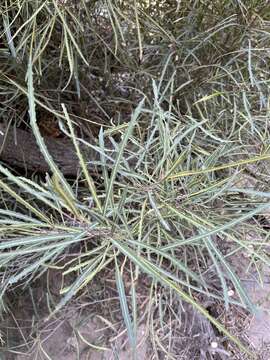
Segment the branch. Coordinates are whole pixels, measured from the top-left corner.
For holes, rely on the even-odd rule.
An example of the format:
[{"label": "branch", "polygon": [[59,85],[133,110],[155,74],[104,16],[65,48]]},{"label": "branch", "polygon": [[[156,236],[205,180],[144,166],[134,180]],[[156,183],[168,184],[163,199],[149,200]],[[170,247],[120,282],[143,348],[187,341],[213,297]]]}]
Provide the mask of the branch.
[{"label": "branch", "polygon": [[[17,130],[13,132],[11,128],[6,135],[6,127],[2,124],[0,124],[0,132],[5,134],[4,135],[0,134],[0,148],[2,151],[0,154],[0,160],[1,160],[13,166],[24,168],[31,171],[46,172],[50,172],[50,169],[48,165],[40,151],[35,138],[31,132],[16,128]],[[76,176],[79,169],[79,161],[74,148],[72,141],[66,138],[61,138],[43,137],[48,150],[55,162],[64,175],[69,175]],[[80,147],[83,153],[87,153],[87,158],[93,161],[99,161],[99,154],[90,148],[82,145]],[[93,165],[89,164],[89,170],[94,170]]]}]

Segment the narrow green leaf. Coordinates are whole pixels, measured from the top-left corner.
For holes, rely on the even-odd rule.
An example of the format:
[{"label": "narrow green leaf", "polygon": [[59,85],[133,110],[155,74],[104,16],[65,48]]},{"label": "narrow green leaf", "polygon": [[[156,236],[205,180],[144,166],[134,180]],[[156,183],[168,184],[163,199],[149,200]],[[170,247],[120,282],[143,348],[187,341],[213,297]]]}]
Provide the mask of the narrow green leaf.
[{"label": "narrow green leaf", "polygon": [[136,346],[136,340],[135,335],[133,329],[132,322],[129,311],[125,292],[124,286],[121,274],[118,267],[117,260],[115,257],[116,278],[116,283],[118,291],[121,309],[125,324],[127,329],[129,341],[134,353]]},{"label": "narrow green leaf", "polygon": [[103,215],[105,215],[106,211],[107,211],[108,205],[112,197],[112,194],[114,182],[120,165],[125,147],[127,143],[138,118],[142,110],[142,109],[144,102],[144,98],[139,104],[131,118],[131,120],[123,138],[123,139],[119,147],[119,149],[115,162],[111,176],[109,182],[105,200],[103,211]]}]

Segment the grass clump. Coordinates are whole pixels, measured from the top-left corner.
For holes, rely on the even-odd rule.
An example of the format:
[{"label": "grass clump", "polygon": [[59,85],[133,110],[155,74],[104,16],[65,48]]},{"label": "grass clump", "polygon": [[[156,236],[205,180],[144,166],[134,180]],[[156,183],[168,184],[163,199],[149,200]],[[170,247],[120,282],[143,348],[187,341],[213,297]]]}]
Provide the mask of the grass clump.
[{"label": "grass clump", "polygon": [[[131,346],[135,347],[136,326],[140,321],[136,306],[136,294],[141,290],[136,285],[143,273],[151,279],[148,296],[149,304],[155,299],[162,286],[193,306],[222,333],[244,350],[243,345],[205,309],[206,300],[217,301],[229,309],[232,304],[252,311],[256,310],[230,263],[231,257],[243,252],[249,255],[251,265],[269,264],[267,231],[260,221],[260,217],[267,219],[269,208],[268,178],[269,144],[269,82],[268,78],[269,12],[264,1],[251,1],[247,4],[237,1],[188,2],[166,1],[150,4],[146,1],[68,1],[6,1],[1,4],[2,24],[0,56],[2,62],[0,77],[1,119],[16,136],[16,126],[32,132],[51,170],[49,174],[29,174],[2,162],[0,166],[1,208],[0,212],[1,248],[1,309],[8,311],[7,295],[29,287],[50,268],[62,268],[63,283],[59,302],[48,299],[51,318],[76,296],[80,296],[94,279],[109,268],[115,269],[115,279],[121,307]],[[47,149],[41,129],[50,118],[64,136],[72,140],[81,169],[75,179],[64,176]],[[168,350],[153,339],[153,347],[159,353],[175,356],[173,334]],[[262,241],[244,240],[241,231],[242,227],[251,228]],[[94,149],[98,155],[94,160],[87,157],[87,151],[81,151],[82,145]],[[254,187],[243,186],[238,182],[248,176],[256,180]],[[131,296],[127,296],[125,280],[126,273],[131,279]],[[234,299],[228,295],[231,288],[235,291]],[[95,170],[89,172],[89,163]]]}]

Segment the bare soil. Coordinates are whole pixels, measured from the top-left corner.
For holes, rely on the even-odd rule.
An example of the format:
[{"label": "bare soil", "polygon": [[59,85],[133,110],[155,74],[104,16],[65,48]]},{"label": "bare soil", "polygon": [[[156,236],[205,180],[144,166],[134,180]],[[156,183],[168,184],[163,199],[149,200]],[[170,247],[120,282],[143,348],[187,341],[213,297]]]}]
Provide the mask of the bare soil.
[{"label": "bare soil", "polygon": [[[15,300],[10,293],[9,305],[13,315],[3,319],[1,326],[1,333],[4,341],[0,355],[0,360],[90,360],[133,360],[133,356],[119,306],[116,289],[111,284],[111,291],[105,295],[101,290],[104,284],[93,284],[84,295],[73,301],[68,307],[63,309],[55,316],[48,320],[49,312],[45,282],[48,278],[48,274],[41,280],[37,281],[36,287],[22,293]],[[138,301],[140,312],[138,319],[137,342],[136,355],[138,360],[188,359],[201,360],[207,359],[216,360],[251,360],[247,355],[239,353],[233,344],[228,344],[219,332],[205,319],[189,306],[183,303],[172,303],[173,310],[179,318],[179,322],[172,318],[172,312],[166,310],[162,320],[157,309],[152,310],[150,321],[147,317],[147,296],[149,284],[145,280],[139,288]],[[270,360],[270,272],[265,269],[264,286],[261,285],[252,268],[247,271],[249,259],[237,256],[235,266],[253,301],[259,305],[259,312],[254,316],[249,316],[238,308],[231,307],[227,313],[221,304],[210,303],[209,310],[211,314],[224,323],[227,328],[249,346],[257,355],[257,360]],[[55,271],[52,276],[50,294],[56,303],[59,298],[59,289],[61,285],[61,276]],[[166,349],[170,346],[171,357],[166,357]]]}]

